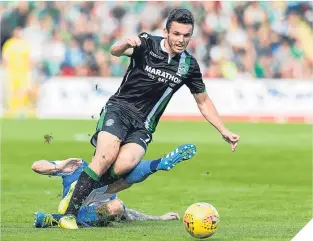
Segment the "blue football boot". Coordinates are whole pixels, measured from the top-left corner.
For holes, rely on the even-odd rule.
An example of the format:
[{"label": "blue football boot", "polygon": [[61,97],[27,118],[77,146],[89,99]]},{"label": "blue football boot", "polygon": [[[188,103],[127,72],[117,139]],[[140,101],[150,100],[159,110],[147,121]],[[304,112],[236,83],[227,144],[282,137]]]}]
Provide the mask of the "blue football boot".
[{"label": "blue football boot", "polygon": [[174,150],[161,159],[161,161],[158,166],[158,170],[168,170],[172,169],[175,165],[183,161],[191,159],[196,153],[196,146],[193,144],[184,144],[179,146]]}]

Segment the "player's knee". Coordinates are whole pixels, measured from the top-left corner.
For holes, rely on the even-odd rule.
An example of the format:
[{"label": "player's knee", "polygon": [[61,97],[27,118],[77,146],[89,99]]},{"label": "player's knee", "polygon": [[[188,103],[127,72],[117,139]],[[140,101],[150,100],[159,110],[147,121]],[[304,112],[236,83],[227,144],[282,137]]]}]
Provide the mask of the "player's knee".
[{"label": "player's knee", "polygon": [[115,160],[116,158],[116,154],[110,151],[106,151],[108,152],[96,152],[95,156],[93,157],[92,162],[96,162],[97,163],[104,168],[107,169],[110,167]]},{"label": "player's knee", "polygon": [[114,164],[114,172],[120,175],[130,172],[139,162],[142,158],[144,156],[145,152],[144,148],[137,144],[133,143],[128,143],[122,147],[120,151],[116,161]]},{"label": "player's knee", "polygon": [[122,215],[124,211],[124,208],[122,203],[121,200],[117,199],[116,199],[114,200],[113,200],[108,203],[107,204],[107,211],[109,216],[120,218]]},{"label": "player's knee", "polygon": [[100,176],[107,171],[114,161],[115,159],[113,154],[109,152],[107,153],[101,153],[97,152],[94,156],[90,165],[88,166]]},{"label": "player's knee", "polygon": [[101,131],[98,135],[98,141],[95,154],[93,160],[104,165],[106,164],[109,166],[115,161],[118,154],[119,148],[120,143],[118,137],[114,136],[109,133]]},{"label": "player's knee", "polygon": [[119,174],[120,175],[127,173],[133,169],[138,163],[139,161],[137,158],[123,154],[121,155],[119,155],[117,160],[114,165],[114,169],[115,173]]}]

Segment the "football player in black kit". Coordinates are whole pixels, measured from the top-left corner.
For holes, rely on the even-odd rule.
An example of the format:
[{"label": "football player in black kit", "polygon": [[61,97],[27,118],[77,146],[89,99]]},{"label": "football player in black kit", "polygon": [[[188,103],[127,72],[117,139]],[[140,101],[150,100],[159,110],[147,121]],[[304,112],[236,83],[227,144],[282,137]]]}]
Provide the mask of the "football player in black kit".
[{"label": "football player in black kit", "polygon": [[[77,213],[83,201],[91,192],[94,187],[101,181],[108,184],[113,182],[132,170],[143,157],[161,116],[174,93],[182,86],[186,85],[194,97],[198,107],[204,118],[218,130],[226,142],[230,143],[232,151],[235,151],[240,137],[227,129],[222,122],[216,109],[206,92],[199,66],[195,58],[185,50],[192,36],[194,27],[194,17],[188,9],[173,9],[169,14],[164,31],[164,37],[154,36],[147,33],[142,33],[137,36],[129,37],[114,44],[110,50],[111,54],[118,57],[123,55],[130,56],[130,64],[119,88],[102,109],[95,133],[91,139],[91,143],[95,146],[96,150],[91,162],[85,169],[80,176],[64,216],[60,220],[60,227],[68,229],[77,229],[76,220]],[[169,158],[169,162],[173,162],[170,167],[183,160],[183,156],[196,150],[183,149],[178,148],[173,158]],[[194,148],[194,145],[189,145]]]}]

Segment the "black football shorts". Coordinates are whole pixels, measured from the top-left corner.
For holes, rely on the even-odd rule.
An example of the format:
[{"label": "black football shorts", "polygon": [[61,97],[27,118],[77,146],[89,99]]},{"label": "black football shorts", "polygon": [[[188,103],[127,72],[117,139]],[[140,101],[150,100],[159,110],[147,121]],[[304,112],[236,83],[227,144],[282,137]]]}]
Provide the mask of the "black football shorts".
[{"label": "black football shorts", "polygon": [[135,143],[141,146],[146,150],[148,146],[152,139],[152,135],[145,127],[143,122],[128,115],[117,105],[112,104],[108,103],[102,110],[100,114],[100,117],[97,124],[95,133],[92,137],[90,141],[92,145],[96,147],[98,134],[100,131],[104,131],[108,132],[117,137],[121,140],[121,145],[124,145],[128,143]]}]

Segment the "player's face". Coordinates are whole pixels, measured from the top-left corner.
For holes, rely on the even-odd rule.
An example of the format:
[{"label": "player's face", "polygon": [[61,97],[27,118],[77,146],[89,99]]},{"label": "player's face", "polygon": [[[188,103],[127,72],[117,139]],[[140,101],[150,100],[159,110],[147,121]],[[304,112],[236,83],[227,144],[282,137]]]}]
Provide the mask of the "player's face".
[{"label": "player's face", "polygon": [[182,53],[186,48],[187,47],[192,35],[193,29],[191,24],[184,24],[176,22],[172,22],[170,26],[170,28],[169,33],[165,28],[164,33],[165,31],[165,36],[167,39],[165,45],[171,53],[175,55],[176,54]]}]

